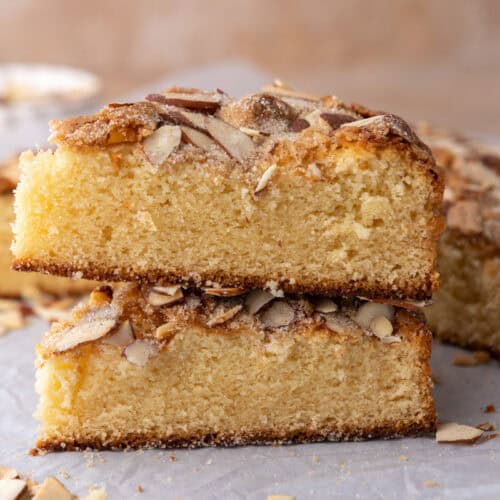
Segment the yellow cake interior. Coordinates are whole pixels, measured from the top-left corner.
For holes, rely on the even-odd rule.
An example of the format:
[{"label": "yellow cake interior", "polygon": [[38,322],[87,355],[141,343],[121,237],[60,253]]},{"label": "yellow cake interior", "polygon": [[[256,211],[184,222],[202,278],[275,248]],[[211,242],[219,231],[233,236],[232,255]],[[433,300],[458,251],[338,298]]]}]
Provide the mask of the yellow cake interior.
[{"label": "yellow cake interior", "polygon": [[440,226],[438,214],[432,212],[441,193],[434,177],[410,164],[410,160],[395,149],[371,150],[358,146],[335,148],[326,137],[315,137],[316,145],[308,149],[311,139],[305,135],[275,155],[277,167],[264,190],[254,194],[256,183],[270,165],[259,166],[255,172],[245,172],[222,163],[180,162],[154,168],[146,161],[140,145],[78,150],[60,145],[56,152],[24,153],[21,160],[23,176],[17,192],[14,254],[19,267],[33,266],[64,275],[81,270],[86,277],[128,279],[133,275],[147,276],[155,280],[161,278],[201,277],[231,285],[240,277],[243,284],[263,287],[270,280],[285,280],[285,288],[299,282],[301,288],[320,293],[328,291],[417,296],[428,295],[435,284],[434,272],[435,242]]}]

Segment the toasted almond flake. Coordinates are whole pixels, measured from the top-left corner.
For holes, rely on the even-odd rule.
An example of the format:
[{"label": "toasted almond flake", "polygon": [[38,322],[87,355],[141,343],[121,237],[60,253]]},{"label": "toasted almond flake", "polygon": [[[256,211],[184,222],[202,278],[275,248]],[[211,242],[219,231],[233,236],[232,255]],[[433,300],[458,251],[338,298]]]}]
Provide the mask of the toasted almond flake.
[{"label": "toasted almond flake", "polygon": [[383,343],[390,344],[399,343],[402,341],[401,337],[397,336],[391,336],[393,335],[385,337],[380,338],[381,342]]},{"label": "toasted almond flake", "polygon": [[207,130],[211,137],[231,156],[240,162],[245,160],[255,153],[256,147],[251,138],[247,135],[231,125],[219,119],[211,117],[207,122]]},{"label": "toasted almond flake", "polygon": [[353,334],[357,335],[362,333],[362,332],[358,324],[353,321],[352,319],[345,315],[340,313],[330,313],[325,316],[325,324],[327,328],[333,332],[343,335]]},{"label": "toasted almond flake", "polygon": [[1,500],[16,500],[21,499],[26,491],[27,487],[27,481],[20,479],[0,479],[0,496]]},{"label": "toasted almond flake", "polygon": [[[71,309],[76,303],[75,299],[70,297],[59,300],[47,302],[46,300],[41,300],[33,302],[33,310],[36,315],[49,322],[63,322],[69,320],[71,317]],[[95,291],[91,293],[95,294]]]},{"label": "toasted almond flake", "polygon": [[364,329],[368,329],[372,320],[378,316],[385,316],[388,320],[392,320],[394,313],[394,308],[387,304],[383,304],[372,302],[368,302],[360,306],[353,319]]},{"label": "toasted almond flake", "polygon": [[34,494],[33,500],[72,500],[73,496],[58,480],[53,477],[47,477],[44,481],[38,488],[35,495]]},{"label": "toasted almond flake", "polygon": [[229,297],[238,296],[243,294],[246,293],[246,289],[236,288],[203,288],[204,292],[208,295],[212,295],[222,297]]},{"label": "toasted almond flake", "polygon": [[317,163],[310,163],[307,168],[306,173],[307,176],[313,179],[318,180],[322,179],[322,173],[321,171],[316,164]]},{"label": "toasted almond flake", "polygon": [[158,292],[153,289],[150,292],[147,299],[149,304],[156,307],[172,304],[179,301],[183,299],[183,293],[180,287],[174,295],[170,295]]},{"label": "toasted almond flake", "polygon": [[25,320],[22,313],[19,309],[13,309],[7,310],[0,311],[0,326],[6,331],[20,328],[26,324]]},{"label": "toasted almond flake", "polygon": [[470,426],[453,423],[447,423],[439,426],[436,433],[436,441],[439,443],[462,443],[467,444],[476,442],[482,435],[484,431]]},{"label": "toasted almond flake", "polygon": [[121,324],[115,332],[110,335],[103,337],[102,343],[112,345],[118,347],[125,347],[133,342],[135,338],[133,330],[129,320],[127,320]]},{"label": "toasted almond flake", "polygon": [[15,468],[0,465],[0,479],[15,479],[19,477],[19,474]]},{"label": "toasted almond flake", "polygon": [[276,328],[290,325],[294,321],[295,313],[293,309],[286,300],[275,300],[261,316],[262,321],[266,327]]},{"label": "toasted almond flake", "polygon": [[128,361],[132,363],[140,366],[144,366],[150,358],[155,356],[159,353],[159,349],[156,343],[144,340],[136,340],[127,346],[124,350],[124,355]]},{"label": "toasted almond flake", "polygon": [[269,136],[270,134],[266,132],[259,131],[259,130],[246,127],[240,127],[239,130],[247,135],[251,137],[258,137]]},{"label": "toasted almond flake", "polygon": [[156,286],[152,287],[152,290],[157,293],[171,296],[175,296],[178,292],[178,291],[182,289],[181,285],[170,285],[168,286]]},{"label": "toasted almond flake", "polygon": [[495,431],[496,429],[497,428],[495,423],[489,422],[485,422],[475,426],[479,429],[483,431],[488,432]]},{"label": "toasted almond flake", "polygon": [[274,299],[275,297],[272,293],[259,289],[255,289],[250,292],[245,299],[245,306],[248,313],[252,315],[257,313],[262,307]]},{"label": "toasted almond flake", "polygon": [[357,119],[347,114],[342,113],[322,112],[319,116],[328,123],[332,130],[337,130],[342,124],[352,122]]},{"label": "toasted almond flake", "polygon": [[369,298],[362,296],[358,296],[359,299],[376,303],[385,304],[394,306],[410,310],[417,310],[421,308],[426,307],[432,304],[432,300],[415,301],[411,300],[405,300],[405,301],[393,299],[383,299]]},{"label": "toasted almond flake", "polygon": [[269,85],[265,85],[261,87],[262,91],[283,96],[290,97],[312,101],[317,101],[320,99],[319,96],[294,90],[290,88],[286,87],[282,87],[273,84]]},{"label": "toasted almond flake", "polygon": [[314,303],[314,307],[315,311],[323,313],[332,313],[337,311],[338,307],[336,303],[332,300],[328,298],[318,298]]},{"label": "toasted almond flake", "polygon": [[453,360],[453,365],[458,366],[467,367],[471,366],[475,366],[490,363],[491,357],[489,353],[485,351],[476,351],[469,355],[457,355]]},{"label": "toasted almond flake", "polygon": [[239,312],[243,306],[240,304],[220,314],[217,314],[211,317],[207,322],[207,327],[212,327],[217,325],[222,324],[235,317]]},{"label": "toasted almond flake", "polygon": [[273,164],[268,167],[259,180],[255,190],[255,194],[263,190],[267,185],[274,173],[277,168],[277,164]]},{"label": "toasted almond flake", "polygon": [[154,334],[157,339],[162,340],[167,340],[171,338],[176,332],[178,328],[178,324],[174,321],[170,321],[161,325],[157,327]]},{"label": "toasted almond flake", "polygon": [[371,320],[370,324],[370,328],[375,335],[380,338],[386,338],[391,336],[393,331],[393,327],[391,322],[384,316],[377,316]]},{"label": "toasted almond flake", "polygon": [[117,321],[114,312],[109,308],[104,308],[97,311],[93,311],[88,314],[77,323],[61,330],[52,335],[45,341],[48,348],[55,352],[62,352],[73,348],[80,344],[96,340],[102,337],[111,331],[115,326]]},{"label": "toasted almond flake", "polygon": [[156,166],[161,166],[175,149],[179,146],[181,139],[181,130],[179,126],[165,125],[160,127],[143,141],[143,149],[150,163]]},{"label": "toasted almond flake", "polygon": [[178,106],[194,110],[212,113],[216,111],[220,108],[221,100],[220,94],[185,93],[179,92],[167,92],[159,94],[150,94],[146,96],[146,100],[163,104]]},{"label": "toasted almond flake", "polygon": [[181,128],[183,135],[182,137],[184,141],[197,147],[207,152],[213,152],[218,149],[222,154],[224,154],[218,144],[205,133],[199,131],[195,129],[186,126],[182,126]]}]

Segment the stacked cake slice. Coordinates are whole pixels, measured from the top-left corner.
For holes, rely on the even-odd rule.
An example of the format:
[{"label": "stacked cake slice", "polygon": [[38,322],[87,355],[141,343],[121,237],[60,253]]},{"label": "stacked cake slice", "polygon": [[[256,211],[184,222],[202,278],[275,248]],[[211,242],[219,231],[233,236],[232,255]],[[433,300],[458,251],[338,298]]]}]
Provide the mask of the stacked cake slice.
[{"label": "stacked cake slice", "polygon": [[96,289],[87,304],[76,309],[70,322],[55,325],[38,347],[37,381],[41,427],[38,446],[47,449],[160,445],[171,446],[313,441],[398,436],[433,430],[435,423],[429,365],[431,336],[418,309],[436,288],[436,240],[442,228],[440,209],[443,185],[430,152],[403,120],[393,115],[374,113],[360,106],[347,106],[334,97],[318,98],[273,85],[261,93],[235,101],[223,93],[176,88],[134,104],[110,105],[96,115],[51,123],[57,150],[22,155],[23,178],[17,190],[14,252],[16,269],[132,283]]}]

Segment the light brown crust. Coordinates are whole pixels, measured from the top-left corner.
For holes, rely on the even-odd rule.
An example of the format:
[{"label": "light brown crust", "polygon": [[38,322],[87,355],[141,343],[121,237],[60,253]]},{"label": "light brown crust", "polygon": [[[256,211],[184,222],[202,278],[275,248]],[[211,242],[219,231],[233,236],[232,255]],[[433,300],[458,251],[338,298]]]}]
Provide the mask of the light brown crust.
[{"label": "light brown crust", "polygon": [[18,155],[14,155],[0,162],[0,195],[10,193],[15,189],[19,180],[18,159]]},{"label": "light brown crust", "polygon": [[421,300],[430,299],[433,292],[438,288],[438,273],[434,272],[430,273],[424,282],[418,280],[414,283],[400,282],[395,287],[381,284],[371,284],[361,281],[347,283],[324,279],[320,282],[315,281],[294,283],[284,280],[279,276],[269,274],[256,277],[229,275],[221,273],[197,273],[195,277],[191,276],[188,270],[166,273],[160,270],[152,270],[145,273],[138,273],[130,269],[104,269],[95,264],[89,263],[86,268],[78,266],[71,267],[64,264],[47,263],[31,259],[13,259],[12,267],[14,270],[30,272],[34,271],[54,275],[71,277],[80,272],[83,279],[108,282],[121,282],[134,281],[151,284],[172,283],[185,284],[189,286],[201,286],[207,282],[223,283],[226,287],[234,287],[246,289],[266,288],[269,282],[277,282],[283,291],[290,294],[305,293],[315,295],[338,296],[361,296],[373,299],[382,298]]}]

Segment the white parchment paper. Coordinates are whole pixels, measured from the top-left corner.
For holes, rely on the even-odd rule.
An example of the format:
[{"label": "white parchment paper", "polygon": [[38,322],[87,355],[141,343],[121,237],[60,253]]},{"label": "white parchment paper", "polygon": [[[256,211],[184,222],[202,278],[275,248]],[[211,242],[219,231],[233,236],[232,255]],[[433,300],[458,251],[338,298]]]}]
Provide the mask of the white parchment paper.
[{"label": "white parchment paper", "polygon": [[[354,443],[335,443],[274,447],[251,447],[224,449],[174,450],[157,450],[125,452],[69,452],[30,457],[27,452],[35,444],[37,424],[31,416],[37,404],[34,389],[34,347],[48,326],[41,319],[31,319],[29,327],[0,336],[0,464],[12,466],[39,481],[52,474],[61,479],[75,494],[84,495],[92,485],[105,487],[111,499],[145,498],[152,499],[263,499],[272,494],[289,494],[299,499],[316,498],[382,498],[386,499],[423,498],[483,499],[500,497],[500,468],[497,456],[500,451],[500,439],[494,439],[479,445],[439,445],[430,437]],[[496,360],[484,366],[466,368],[453,366],[450,361],[462,350],[436,343],[432,363],[434,373],[441,382],[435,386],[435,396],[440,420],[475,425],[488,420],[500,424],[498,414],[484,414],[484,407],[492,402],[500,408],[499,366]],[[236,96],[251,91],[270,79],[247,64],[235,62],[198,69],[171,77],[137,93],[136,98],[172,83],[210,88],[220,86]],[[439,486],[430,489],[423,484],[427,481],[435,481]],[[144,494],[137,491],[138,484],[144,488]]]}]

